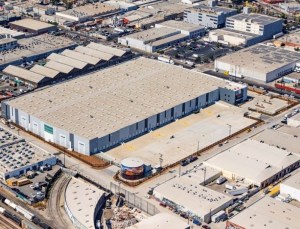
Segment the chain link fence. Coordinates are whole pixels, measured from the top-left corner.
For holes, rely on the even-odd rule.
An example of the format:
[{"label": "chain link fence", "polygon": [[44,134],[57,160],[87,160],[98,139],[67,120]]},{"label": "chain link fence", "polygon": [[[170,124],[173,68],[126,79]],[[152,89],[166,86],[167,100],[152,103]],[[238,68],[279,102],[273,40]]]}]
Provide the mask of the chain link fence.
[{"label": "chain link fence", "polygon": [[120,186],[111,182],[110,185],[110,190],[115,194],[119,194],[125,198],[125,200],[130,206],[135,207],[148,214],[152,216],[158,213],[160,213],[159,212],[155,205],[154,205],[150,203],[146,200],[138,196],[137,197],[135,193],[132,193],[125,189],[120,187]]}]

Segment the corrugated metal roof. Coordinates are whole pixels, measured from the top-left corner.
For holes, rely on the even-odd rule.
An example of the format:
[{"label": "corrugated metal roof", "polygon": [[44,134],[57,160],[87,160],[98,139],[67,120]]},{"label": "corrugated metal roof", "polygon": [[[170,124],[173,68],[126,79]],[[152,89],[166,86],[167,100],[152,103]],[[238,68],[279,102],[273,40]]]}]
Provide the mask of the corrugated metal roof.
[{"label": "corrugated metal roof", "polygon": [[86,46],[89,48],[95,49],[99,51],[100,51],[116,56],[120,57],[124,55],[126,52],[126,51],[119,49],[107,46],[104,46],[104,45],[92,42],[88,45]]},{"label": "corrugated metal roof", "polygon": [[80,69],[82,69],[88,65],[86,62],[79,61],[79,60],[62,55],[54,53],[51,54],[51,55],[47,57],[48,60],[52,60],[63,64],[68,65],[75,68]]},{"label": "corrugated metal roof", "polygon": [[56,70],[42,66],[37,64],[38,65],[33,66],[30,70],[31,72],[35,72],[36,73],[41,74],[50,78],[55,78],[60,72]]},{"label": "corrugated metal roof", "polygon": [[48,68],[49,68],[59,71],[59,72],[67,74],[71,72],[74,68],[75,67],[72,67],[68,65],[67,65],[54,61],[50,60],[52,61],[47,62],[45,66]]},{"label": "corrugated metal roof", "polygon": [[92,65],[94,65],[98,64],[101,60],[100,58],[95,57],[78,52],[72,50],[66,49],[68,50],[64,50],[61,54],[65,56],[70,57],[75,59],[80,60],[84,62],[88,63]]},{"label": "corrugated metal roof", "polygon": [[103,60],[107,61],[111,60],[114,56],[114,55],[109,54],[95,50],[87,47],[81,46],[79,46],[75,48],[75,51],[88,55],[99,58]]},{"label": "corrugated metal roof", "polygon": [[34,72],[29,71],[29,70],[18,67],[16,66],[10,65],[4,69],[3,72],[10,75],[17,77],[21,79],[35,83],[39,83],[41,81],[46,77],[42,75]]}]

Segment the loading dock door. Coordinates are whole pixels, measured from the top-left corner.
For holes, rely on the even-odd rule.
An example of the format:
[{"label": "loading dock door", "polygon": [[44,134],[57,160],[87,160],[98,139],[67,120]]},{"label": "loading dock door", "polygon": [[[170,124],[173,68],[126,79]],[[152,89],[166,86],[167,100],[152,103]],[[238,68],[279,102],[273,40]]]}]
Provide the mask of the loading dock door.
[{"label": "loading dock door", "polygon": [[21,118],[21,126],[27,130],[27,122],[25,117],[23,115]]},{"label": "loading dock door", "polygon": [[46,141],[54,142],[53,131],[53,127],[52,127],[48,125],[44,124],[44,137]]},{"label": "loading dock door", "polygon": [[39,134],[38,131],[38,124],[37,123],[33,123],[33,133],[38,134]]},{"label": "loading dock door", "polygon": [[81,142],[78,142],[78,149],[79,153],[83,153],[84,155],[85,151],[85,144]]},{"label": "loading dock door", "polygon": [[60,135],[59,142],[60,145],[64,147],[68,147],[66,145],[66,136],[62,135]]}]

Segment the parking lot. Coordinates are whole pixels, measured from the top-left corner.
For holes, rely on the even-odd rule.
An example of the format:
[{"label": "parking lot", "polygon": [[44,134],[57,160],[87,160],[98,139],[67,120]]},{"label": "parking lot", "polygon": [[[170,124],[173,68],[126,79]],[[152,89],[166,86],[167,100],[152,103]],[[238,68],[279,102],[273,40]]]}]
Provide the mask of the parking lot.
[{"label": "parking lot", "polygon": [[104,156],[118,163],[123,159],[129,157],[139,157],[146,163],[148,163],[154,166],[159,164],[160,153],[163,159],[162,165],[165,166],[176,162],[226,137],[230,134],[232,134],[256,122],[243,116],[244,113],[242,109],[220,102],[202,110],[197,114],[192,114],[140,137],[136,139],[126,143],[107,152],[106,152]]},{"label": "parking lot", "polygon": [[44,200],[46,187],[47,187],[49,182],[55,174],[60,168],[60,166],[56,165],[52,166],[50,170],[46,171],[36,171],[36,172],[34,177],[30,179],[31,183],[23,186],[15,187],[14,190],[18,192],[24,196],[25,197],[32,201],[39,201]]},{"label": "parking lot", "polygon": [[170,48],[164,52],[164,54],[171,57],[172,59],[189,64],[189,65],[198,64],[208,63],[212,61],[216,58],[220,56],[222,56],[232,51],[230,48],[221,46],[222,45],[217,44],[209,43],[202,41],[192,41],[188,42],[183,42],[179,44],[174,47]]}]

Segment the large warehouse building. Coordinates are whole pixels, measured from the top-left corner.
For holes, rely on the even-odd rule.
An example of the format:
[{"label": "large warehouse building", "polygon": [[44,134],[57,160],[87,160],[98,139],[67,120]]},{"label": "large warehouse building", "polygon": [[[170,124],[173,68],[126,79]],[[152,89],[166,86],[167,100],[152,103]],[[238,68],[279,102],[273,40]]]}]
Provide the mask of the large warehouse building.
[{"label": "large warehouse building", "polygon": [[290,204],[279,201],[267,196],[262,199],[258,201],[243,211],[227,221],[226,229],[251,229],[249,228],[258,229],[262,228],[267,229],[298,229],[300,224],[300,220],[299,216],[300,212],[300,208],[297,207]]},{"label": "large warehouse building", "polygon": [[[189,213],[190,217],[199,219],[204,222],[209,223],[212,216],[220,211],[225,209],[233,203],[233,199],[225,194],[211,189],[202,185],[205,183],[206,184],[217,178],[220,172],[212,169],[208,167],[202,167],[203,170],[197,174],[196,169],[195,170],[180,177],[177,177],[166,182],[157,187],[153,191],[153,196],[160,201],[164,202],[168,206],[181,212]],[[201,181],[207,177],[204,183]]]},{"label": "large warehouse building", "polygon": [[300,63],[300,53],[283,49],[278,48],[269,46],[263,44],[259,44],[222,57],[215,60],[215,70],[222,72],[228,72],[230,75],[238,77],[245,77],[256,80],[264,82],[270,82],[275,80],[293,71],[296,65],[296,63]]},{"label": "large warehouse building", "polygon": [[147,132],[207,106],[214,104],[217,100],[222,100],[232,104],[243,101],[247,98],[247,86],[230,82],[192,71],[157,61],[145,58],[140,58],[100,71],[96,72],[65,83],[43,89],[2,103],[2,116],[49,141],[54,142],[64,147],[72,149],[83,154],[89,155],[101,152]]},{"label": "large warehouse building", "polygon": [[295,174],[293,175],[289,178],[281,183],[280,184],[280,194],[288,195],[293,199],[300,201],[300,170]]},{"label": "large warehouse building", "polygon": [[300,166],[300,156],[280,148],[266,144],[262,141],[249,139],[227,150],[204,162],[204,164],[221,171],[225,177],[235,180],[242,180],[248,184],[263,188],[282,177],[286,174],[296,169]]}]

